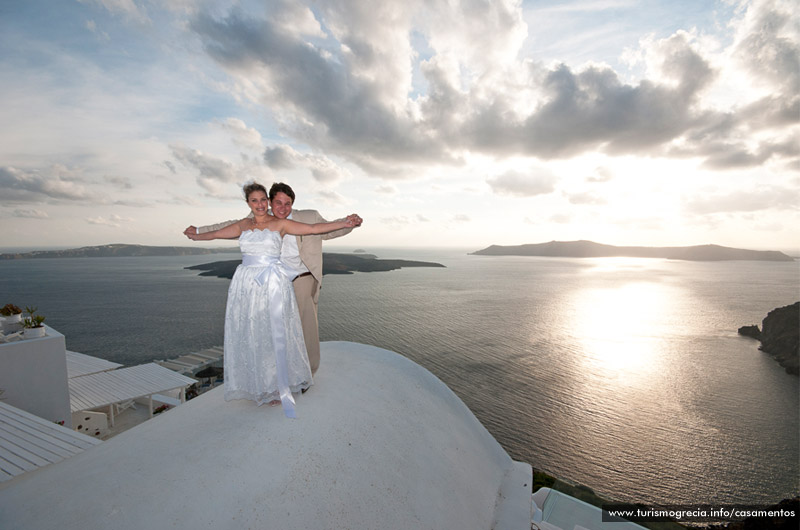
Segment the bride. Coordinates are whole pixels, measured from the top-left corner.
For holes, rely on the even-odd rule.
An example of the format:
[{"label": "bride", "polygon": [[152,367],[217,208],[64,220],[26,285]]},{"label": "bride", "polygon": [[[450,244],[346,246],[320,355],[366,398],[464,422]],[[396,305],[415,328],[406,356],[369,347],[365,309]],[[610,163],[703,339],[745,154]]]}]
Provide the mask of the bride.
[{"label": "bride", "polygon": [[342,221],[312,224],[307,224],[272,216],[268,211],[269,203],[266,189],[260,183],[244,185],[244,195],[253,215],[218,230],[201,234],[186,234],[193,240],[231,239],[238,237],[242,256],[242,264],[238,266],[229,287],[226,311],[224,336],[225,400],[248,399],[258,403],[281,404],[287,417],[296,418],[292,393],[307,389],[313,382],[292,283],[298,273],[279,260],[283,236],[320,234],[357,226],[353,215]]}]

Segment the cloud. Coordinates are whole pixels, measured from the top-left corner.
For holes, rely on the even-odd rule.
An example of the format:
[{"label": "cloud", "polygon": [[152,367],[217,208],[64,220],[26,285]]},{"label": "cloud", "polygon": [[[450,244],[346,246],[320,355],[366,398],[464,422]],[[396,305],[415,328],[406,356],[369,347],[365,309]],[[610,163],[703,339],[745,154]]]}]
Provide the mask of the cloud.
[{"label": "cloud", "polygon": [[324,202],[328,204],[345,204],[348,202],[346,197],[335,191],[329,190],[319,190],[316,194],[323,199]]},{"label": "cloud", "polygon": [[593,174],[592,174],[585,178],[587,182],[596,183],[602,183],[611,181],[613,178],[613,174],[611,170],[605,167],[597,167]]},{"label": "cloud", "polygon": [[221,127],[225,130],[231,133],[234,143],[248,149],[259,151],[263,148],[263,144],[261,135],[256,129],[249,127],[241,120],[237,118],[229,118],[221,123]]},{"label": "cloud", "polygon": [[797,23],[796,6],[793,2],[775,1],[761,1],[750,4],[738,29],[732,55],[738,59],[741,65],[750,71],[754,79],[771,87],[778,86],[782,87],[781,94],[796,101],[800,96],[800,40],[800,27]]},{"label": "cloud", "polygon": [[568,224],[572,222],[572,217],[567,214],[553,214],[549,219],[550,222],[558,224]]},{"label": "cloud", "polygon": [[106,217],[99,216],[91,218],[86,218],[86,221],[90,224],[107,226],[114,227],[120,227],[123,223],[127,223],[133,221],[133,219],[124,217],[114,214],[110,215],[112,216]]},{"label": "cloud", "polygon": [[382,185],[375,188],[375,191],[380,194],[393,195],[397,193],[398,191],[396,187],[392,185]]},{"label": "cloud", "polygon": [[181,145],[171,145],[170,148],[175,159],[185,166],[198,172],[197,183],[212,194],[228,193],[230,187],[225,185],[236,182],[241,173],[234,164],[227,161]]},{"label": "cloud", "polygon": [[299,155],[291,146],[285,145],[278,145],[271,147],[267,147],[264,152],[264,160],[267,165],[274,170],[291,169],[296,167]]},{"label": "cloud", "polygon": [[[674,149],[670,153],[677,156],[695,156],[701,153],[705,158],[702,163],[703,167],[716,170],[722,170],[753,167],[761,166],[773,158],[783,158],[789,163],[797,163],[800,159],[800,134],[789,134],[786,138],[779,140],[771,139],[759,142],[751,140],[717,141],[709,142],[700,149],[688,150]],[[800,117],[800,106],[797,111]]]},{"label": "cloud", "polygon": [[135,22],[143,24],[152,24],[145,7],[139,5],[133,0],[79,0],[81,3],[98,5],[104,8],[110,13],[114,15],[118,15]]},{"label": "cloud", "polygon": [[454,215],[451,219],[452,222],[461,223],[466,223],[471,221],[471,219],[468,215],[462,214],[456,214],[458,215]]},{"label": "cloud", "polygon": [[40,201],[46,198],[62,201],[86,201],[99,200],[95,194],[86,189],[82,182],[82,172],[78,169],[73,169],[58,165],[54,165],[46,170],[23,170],[8,166],[0,167],[0,188],[4,189],[4,199],[17,201],[28,202]]},{"label": "cloud", "polygon": [[606,204],[607,200],[591,190],[587,192],[573,193],[563,193],[571,204],[584,205],[582,204],[599,205]]},{"label": "cloud", "polygon": [[399,227],[411,224],[412,220],[406,216],[394,216],[390,217],[381,217],[379,220],[380,223],[387,225],[391,227]]},{"label": "cloud", "polygon": [[134,188],[130,178],[121,176],[107,176],[103,179],[107,182],[114,185],[116,188],[129,190]]},{"label": "cloud", "polygon": [[482,131],[478,141],[491,134],[496,142],[507,143],[528,154],[546,158],[564,157],[592,150],[600,150],[614,154],[624,154],[656,149],[669,143],[697,125],[698,117],[692,112],[700,91],[711,79],[711,72],[707,63],[691,47],[685,35],[676,35],[662,43],[659,49],[663,82],[642,81],[636,86],[624,84],[612,69],[602,66],[591,66],[577,73],[564,64],[543,73],[542,88],[546,94],[543,103],[536,111],[521,119],[516,127],[504,127],[499,130]]},{"label": "cloud", "polygon": [[437,152],[426,133],[412,118],[406,97],[411,79],[411,58],[413,54],[407,38],[410,16],[401,4],[349,2],[334,6],[327,4],[319,8],[328,16],[327,25],[339,38],[340,47],[331,49],[310,45],[300,34],[285,32],[272,18],[261,19],[233,11],[224,19],[215,19],[206,14],[197,16],[190,25],[203,42],[207,54],[248,89],[245,95],[274,111],[282,129],[286,134],[317,148],[331,150],[367,164],[372,160],[424,159]]},{"label": "cloud", "polygon": [[349,176],[349,172],[326,157],[315,155],[307,155],[305,159],[313,177],[318,182],[328,184],[333,184]]},{"label": "cloud", "polygon": [[96,22],[93,20],[86,20],[85,26],[89,31],[96,35],[102,41],[106,42],[110,41],[110,37],[107,32],[97,30]]},{"label": "cloud", "polygon": [[176,204],[192,206],[198,207],[203,206],[202,202],[195,198],[187,196],[177,196],[173,195],[170,201],[159,201],[168,204]]},{"label": "cloud", "polygon": [[[629,84],[609,66],[593,64],[577,69],[561,63],[548,68],[519,55],[528,30],[519,3],[509,1],[472,4],[412,1],[400,3],[330,2],[318,6],[315,19],[306,8],[279,1],[268,17],[262,18],[234,10],[219,18],[201,13],[190,23],[208,55],[235,79],[238,93],[272,110],[284,134],[313,148],[343,157],[370,174],[388,178],[407,178],[417,173],[412,167],[424,164],[460,164],[465,151],[498,157],[508,155],[535,156],[544,160],[597,151],[612,154],[678,155],[708,158],[707,166],[720,170],[731,164],[758,164],[771,157],[790,158],[797,156],[781,148],[786,128],[797,122],[800,75],[796,66],[798,40],[790,22],[790,2],[752,2],[743,18],[733,52],[741,52],[748,67],[778,92],[762,100],[719,110],[703,97],[719,79],[718,63],[696,33],[678,31],[664,39],[643,39],[641,53],[649,77]],[[775,130],[763,140],[755,158],[714,158],[713,151],[720,145],[735,146],[742,135],[757,129]],[[284,18],[303,17],[307,33],[287,31]],[[314,178],[334,180],[327,171],[320,171]]]},{"label": "cloud", "polygon": [[12,214],[15,217],[23,218],[46,219],[50,217],[46,212],[36,209],[15,209]]},{"label": "cloud", "polygon": [[303,168],[309,170],[315,181],[325,184],[332,184],[349,177],[350,173],[327,157],[322,155],[300,153],[288,145],[278,145],[265,148],[263,157],[265,162],[272,170]]},{"label": "cloud", "polygon": [[502,195],[508,195],[518,197],[529,197],[553,192],[557,181],[556,177],[546,171],[539,169],[533,174],[525,174],[518,172],[512,171],[486,180],[494,193]]},{"label": "cloud", "polygon": [[784,209],[799,210],[796,190],[775,188],[740,190],[727,193],[707,194],[689,199],[685,205],[685,210],[691,214],[704,215],[708,214],[738,212],[750,212],[773,209]]}]

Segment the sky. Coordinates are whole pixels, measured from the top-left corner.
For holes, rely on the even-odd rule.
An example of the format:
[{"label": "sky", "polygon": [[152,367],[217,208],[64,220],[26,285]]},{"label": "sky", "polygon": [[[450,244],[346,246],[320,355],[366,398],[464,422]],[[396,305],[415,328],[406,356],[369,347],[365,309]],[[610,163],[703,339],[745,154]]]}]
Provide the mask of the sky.
[{"label": "sky", "polygon": [[800,16],[793,0],[582,0],[561,2],[530,0],[276,0],[258,1],[180,0],[0,0],[0,247],[59,248],[115,243],[197,246],[182,235],[184,228],[244,217],[248,212],[241,190],[242,184],[286,182],[297,192],[295,207],[317,209],[328,220],[358,212],[365,224],[338,243],[354,247],[457,247],[477,250],[487,246],[582,240],[614,245],[681,246],[709,244],[800,253]]}]

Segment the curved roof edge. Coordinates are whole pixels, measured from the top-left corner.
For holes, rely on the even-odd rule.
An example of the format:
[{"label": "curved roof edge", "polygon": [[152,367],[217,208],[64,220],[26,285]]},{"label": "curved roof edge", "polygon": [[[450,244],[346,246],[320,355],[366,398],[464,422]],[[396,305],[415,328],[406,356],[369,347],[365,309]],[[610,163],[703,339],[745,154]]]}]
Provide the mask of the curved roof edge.
[{"label": "curved roof edge", "polygon": [[531,521],[531,467],[527,464],[514,462],[463,403],[444,383],[420,366],[394,352],[361,344],[342,342],[322,343],[322,364],[308,393],[296,396],[298,420],[286,419],[280,407],[260,406],[248,401],[225,402],[220,387],[69,459],[0,485],[0,517],[9,527],[47,529],[232,528],[393,528],[526,529]]}]

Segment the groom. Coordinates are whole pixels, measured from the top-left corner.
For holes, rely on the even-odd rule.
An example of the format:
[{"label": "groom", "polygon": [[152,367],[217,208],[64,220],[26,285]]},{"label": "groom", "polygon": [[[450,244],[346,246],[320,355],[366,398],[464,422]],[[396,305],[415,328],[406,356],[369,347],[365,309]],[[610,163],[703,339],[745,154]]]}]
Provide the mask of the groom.
[{"label": "groom", "polygon": [[[317,371],[320,361],[320,349],[318,323],[318,302],[322,278],[322,240],[336,238],[350,233],[353,228],[347,228],[323,234],[300,236],[285,235],[281,251],[281,261],[301,272],[293,282],[312,374]],[[289,185],[282,183],[274,183],[268,193],[273,215],[280,219],[288,218],[292,220],[309,224],[328,222],[315,210],[292,210],[295,194]],[[198,227],[189,226],[183,234],[197,234],[218,230],[239,220],[232,220],[217,224]],[[352,214],[357,226],[363,222],[359,216]]]}]

